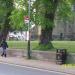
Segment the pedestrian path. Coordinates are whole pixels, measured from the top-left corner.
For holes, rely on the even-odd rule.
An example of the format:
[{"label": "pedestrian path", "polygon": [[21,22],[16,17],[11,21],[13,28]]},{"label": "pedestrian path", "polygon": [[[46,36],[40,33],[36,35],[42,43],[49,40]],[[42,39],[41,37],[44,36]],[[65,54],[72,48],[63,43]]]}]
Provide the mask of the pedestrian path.
[{"label": "pedestrian path", "polygon": [[31,67],[36,68],[42,69],[50,71],[54,71],[59,72],[68,73],[68,75],[75,75],[75,64],[70,64],[66,65],[68,64],[62,65],[58,65],[55,63],[50,62],[46,61],[34,60],[29,60],[26,58],[15,57],[11,57],[3,58],[5,57],[0,57],[0,62],[11,64],[13,64],[18,65]]}]

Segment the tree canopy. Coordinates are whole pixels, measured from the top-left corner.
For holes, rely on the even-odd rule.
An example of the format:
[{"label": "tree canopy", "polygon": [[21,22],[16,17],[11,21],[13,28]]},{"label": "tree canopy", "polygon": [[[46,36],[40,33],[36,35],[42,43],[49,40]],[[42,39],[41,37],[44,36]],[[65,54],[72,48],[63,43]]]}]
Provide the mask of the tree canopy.
[{"label": "tree canopy", "polygon": [[10,21],[9,17],[11,14],[12,9],[13,11],[13,0],[9,1],[11,0],[0,0],[0,29],[1,27],[0,34],[0,42],[2,39],[6,39],[9,29],[10,31],[10,26],[9,21]]}]

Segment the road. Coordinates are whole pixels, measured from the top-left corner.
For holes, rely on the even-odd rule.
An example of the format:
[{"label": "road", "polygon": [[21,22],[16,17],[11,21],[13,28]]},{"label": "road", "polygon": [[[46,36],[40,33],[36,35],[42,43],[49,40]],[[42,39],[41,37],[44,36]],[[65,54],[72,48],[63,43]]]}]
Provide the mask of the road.
[{"label": "road", "polygon": [[10,64],[0,63],[0,75],[68,75],[63,73],[50,71],[39,69],[33,68],[24,66],[14,65]]}]

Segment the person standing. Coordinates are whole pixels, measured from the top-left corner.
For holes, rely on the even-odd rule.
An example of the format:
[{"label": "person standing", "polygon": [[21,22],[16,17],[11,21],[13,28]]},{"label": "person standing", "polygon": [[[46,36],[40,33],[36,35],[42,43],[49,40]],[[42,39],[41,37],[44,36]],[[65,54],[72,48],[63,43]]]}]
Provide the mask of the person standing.
[{"label": "person standing", "polygon": [[6,51],[7,47],[8,49],[8,45],[6,41],[7,40],[3,40],[1,44],[1,46],[3,50],[2,54],[0,55],[6,57],[7,56]]}]

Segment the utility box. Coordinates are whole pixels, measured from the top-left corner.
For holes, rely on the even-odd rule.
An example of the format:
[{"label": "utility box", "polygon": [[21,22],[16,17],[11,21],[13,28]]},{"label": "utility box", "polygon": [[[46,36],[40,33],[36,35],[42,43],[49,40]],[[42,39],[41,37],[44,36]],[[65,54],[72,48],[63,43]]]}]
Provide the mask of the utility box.
[{"label": "utility box", "polygon": [[56,52],[56,63],[59,64],[65,64],[67,59],[67,50],[65,49],[57,49]]}]

